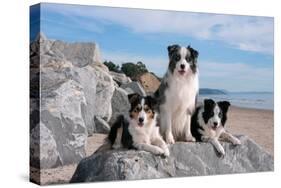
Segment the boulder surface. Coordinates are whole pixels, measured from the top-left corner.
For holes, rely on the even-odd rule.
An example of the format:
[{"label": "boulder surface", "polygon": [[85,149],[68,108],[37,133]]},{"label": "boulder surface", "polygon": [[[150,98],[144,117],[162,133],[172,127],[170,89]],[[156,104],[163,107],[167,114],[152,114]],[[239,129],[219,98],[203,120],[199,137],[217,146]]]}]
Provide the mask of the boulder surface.
[{"label": "boulder surface", "polygon": [[208,143],[187,143],[179,142],[169,147],[171,155],[167,158],[156,156],[150,153],[144,151],[126,150],[112,150],[102,153],[98,153],[82,160],[79,164],[70,182],[88,182],[101,181],[124,180],[132,180],[158,178],[193,176],[239,173],[244,173],[268,171],[273,171],[274,161],[272,156],[267,153],[253,141],[245,136],[240,136],[240,139],[243,145],[234,146],[229,143],[222,143],[226,151],[226,156],[223,158],[218,157],[212,145]]}]

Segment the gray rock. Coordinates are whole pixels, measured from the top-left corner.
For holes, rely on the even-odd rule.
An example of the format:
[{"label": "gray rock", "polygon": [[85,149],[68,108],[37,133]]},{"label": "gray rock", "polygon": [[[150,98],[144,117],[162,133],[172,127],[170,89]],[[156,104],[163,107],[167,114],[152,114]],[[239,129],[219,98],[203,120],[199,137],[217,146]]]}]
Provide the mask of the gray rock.
[{"label": "gray rock", "polygon": [[100,117],[95,117],[95,124],[94,133],[108,134],[110,130],[110,127],[108,123]]},{"label": "gray rock", "polygon": [[96,111],[95,107],[96,95],[96,86],[97,84],[95,72],[94,68],[90,66],[87,66],[82,68],[76,67],[74,69],[73,81],[74,80],[78,82],[83,87],[83,91],[85,95],[86,102],[85,106],[84,103],[81,108],[84,121],[87,127],[88,135],[92,135],[94,131],[95,123],[94,118]]},{"label": "gray rock", "polygon": [[[37,162],[38,166],[42,163],[42,168],[49,168],[77,162],[85,157],[85,145],[88,135],[90,135],[96,130],[105,133],[109,132],[109,126],[106,121],[111,120],[112,112],[111,100],[115,89],[114,82],[106,66],[102,63],[100,51],[97,44],[93,43],[68,43],[61,41],[55,41],[47,39],[43,33],[39,33],[35,41],[30,44],[30,105],[30,128],[33,137],[41,136],[37,125],[44,125],[48,131],[43,139],[48,140],[53,146],[58,156],[57,158],[50,156],[49,162],[43,162],[48,160],[38,158]],[[32,150],[38,149],[39,154],[39,141],[37,147],[33,147]],[[95,121],[95,116],[99,119]],[[97,127],[94,122],[98,122]]]},{"label": "gray rock", "polygon": [[86,66],[87,65],[95,63],[97,61],[99,61],[100,57],[97,57],[100,53],[96,44],[94,43],[66,43],[62,41],[54,41],[50,49],[53,53],[58,54],[63,54],[63,56],[75,66],[82,67]]},{"label": "gray rock", "polygon": [[240,137],[242,142],[242,146],[233,146],[228,143],[222,143],[226,151],[226,155],[223,159],[218,157],[212,145],[208,143],[177,143],[169,147],[171,154],[167,159],[160,156],[156,156],[150,153],[144,151],[126,150],[113,150],[102,153],[98,153],[82,160],[79,164],[70,182],[85,182],[100,181],[123,180],[130,180],[174,177],[211,175],[218,174],[245,173],[253,172],[272,171],[274,162],[272,157],[258,146],[256,143],[244,136]]},{"label": "gray rock", "polygon": [[123,84],[126,84],[132,82],[130,78],[128,77],[123,73],[118,73],[111,71],[109,72],[110,74],[113,78],[113,80],[117,82],[119,86]]},{"label": "gray rock", "polygon": [[111,98],[112,100],[113,93],[115,89],[114,84],[114,82],[112,78],[107,72],[102,69],[98,67],[95,67],[95,72],[97,84],[96,87],[96,97],[95,104],[96,116],[103,118],[105,121],[109,121],[111,119],[112,113]]},{"label": "gray rock", "polygon": [[50,88],[54,87],[58,87],[65,82],[72,78],[73,74],[73,67],[72,63],[64,59],[58,58],[59,57],[54,57],[47,55],[41,55],[40,58],[40,64],[41,62],[40,69],[40,86],[42,90],[50,89]]},{"label": "gray rock", "polygon": [[72,80],[69,80],[57,86],[52,87],[45,90],[41,90],[40,120],[51,132],[52,136],[56,142],[57,147],[57,151],[59,155],[59,164],[64,165],[80,161],[85,155],[85,145],[87,138],[87,128],[84,121],[82,113],[82,106],[86,105],[86,101],[84,93],[81,86],[76,82]]},{"label": "gray rock", "polygon": [[59,159],[59,154],[57,148],[56,142],[52,135],[52,133],[42,122],[35,127],[31,130],[30,135],[30,156],[31,166],[38,168],[51,168],[57,165],[58,165]]},{"label": "gray rock", "polygon": [[128,98],[128,94],[124,89],[116,87],[111,101],[112,107],[112,117],[110,121],[110,123],[113,123],[119,115],[129,114],[128,113],[128,112],[130,108],[130,104]]},{"label": "gray rock", "polygon": [[147,95],[146,94],[146,93],[142,87],[141,84],[135,81],[131,82],[130,83],[121,85],[120,87],[126,90],[128,88],[134,91],[134,93],[137,93],[143,96]]}]

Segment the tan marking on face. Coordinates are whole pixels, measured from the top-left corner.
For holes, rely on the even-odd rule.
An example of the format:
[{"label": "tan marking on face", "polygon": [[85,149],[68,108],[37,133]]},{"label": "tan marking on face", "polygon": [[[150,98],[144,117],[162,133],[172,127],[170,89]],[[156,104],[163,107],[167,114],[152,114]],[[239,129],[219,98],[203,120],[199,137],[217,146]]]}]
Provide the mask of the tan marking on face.
[{"label": "tan marking on face", "polygon": [[154,114],[151,108],[150,109],[148,105],[144,105],[144,110],[146,114],[148,122],[150,123],[154,118]]},{"label": "tan marking on face", "polygon": [[139,103],[132,111],[130,114],[130,117],[137,120],[138,118],[138,116],[141,110],[141,106]]}]

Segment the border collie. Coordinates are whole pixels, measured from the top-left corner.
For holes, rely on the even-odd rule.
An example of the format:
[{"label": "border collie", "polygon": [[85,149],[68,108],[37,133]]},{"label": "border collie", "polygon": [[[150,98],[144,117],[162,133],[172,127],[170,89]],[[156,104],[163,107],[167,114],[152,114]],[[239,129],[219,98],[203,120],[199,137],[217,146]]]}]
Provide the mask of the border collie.
[{"label": "border collie", "polygon": [[227,114],[230,104],[228,101],[222,101],[216,102],[211,99],[205,99],[203,106],[199,106],[196,110],[192,117],[192,121],[191,126],[192,135],[196,138],[197,141],[209,142],[213,145],[220,156],[224,156],[225,152],[223,146],[220,144],[219,139],[230,142],[235,145],[239,145],[241,144],[240,140],[235,137],[231,134],[225,130],[225,124],[227,120]]},{"label": "border collie", "polygon": [[[131,107],[129,111],[129,118],[128,120],[122,115],[118,117],[116,121],[112,126],[109,134],[107,140],[110,147],[105,149],[114,148],[112,149],[124,148],[142,150],[150,152],[156,155],[160,155],[169,156],[169,150],[165,142],[162,138],[159,131],[159,127],[156,126],[157,113],[155,111],[156,101],[153,97],[149,96],[144,97],[137,94],[130,94],[128,96]],[[102,146],[98,151],[104,150],[105,146]]]},{"label": "border collie", "polygon": [[198,56],[198,52],[189,46],[187,47],[182,47],[178,45],[172,45],[168,47],[169,64],[167,72],[163,78],[159,88],[154,94],[157,100],[160,119],[160,131],[163,136],[168,144],[172,144],[179,140],[182,141],[196,141],[192,135],[190,130],[190,126],[191,116],[195,109],[196,105],[196,100],[199,88],[197,61]]}]

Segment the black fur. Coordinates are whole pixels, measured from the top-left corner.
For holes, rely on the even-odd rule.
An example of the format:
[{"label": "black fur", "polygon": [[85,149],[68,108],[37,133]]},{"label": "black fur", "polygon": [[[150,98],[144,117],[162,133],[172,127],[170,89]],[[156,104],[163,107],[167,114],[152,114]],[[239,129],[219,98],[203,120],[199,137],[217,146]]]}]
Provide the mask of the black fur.
[{"label": "black fur", "polygon": [[204,112],[202,114],[203,119],[206,124],[210,118],[214,116],[213,112],[216,105],[217,104],[219,107],[220,108],[222,117],[221,118],[221,123],[223,127],[224,127],[227,120],[227,114],[230,104],[228,101],[221,101],[217,102],[217,103],[211,99],[208,99],[204,100],[204,105],[202,106],[197,107],[191,119],[191,132],[194,137],[195,137],[196,141],[202,141],[201,136],[202,138],[202,134],[198,131],[204,129],[200,126],[198,121],[199,117],[199,110],[203,108],[204,108]]},{"label": "black fur", "polygon": [[223,126],[225,126],[225,124],[227,120],[227,114],[229,107],[231,104],[227,101],[221,101],[217,103],[220,108],[221,109],[223,113],[222,114],[222,121],[221,121]]},{"label": "black fur", "polygon": [[187,59],[191,62],[190,68],[191,66],[191,70],[194,72],[192,73],[196,73],[197,67],[197,59],[199,54],[198,51],[197,51],[189,46],[187,48],[190,52],[191,56],[190,54],[190,57],[186,57],[191,59]]},{"label": "black fur", "polygon": [[204,130],[203,129],[200,125],[199,127],[198,120],[198,113],[200,109],[200,107],[197,107],[193,115],[192,114],[191,123],[191,131],[192,135],[196,140],[197,141],[201,142],[202,141],[201,138],[202,134],[198,131],[200,130]]},{"label": "black fur", "polygon": [[213,116],[213,111],[215,107],[216,103],[211,99],[207,99],[205,100],[204,101],[204,111],[202,115],[203,115],[204,122],[207,123],[209,119]]},{"label": "black fur", "polygon": [[132,137],[128,130],[129,123],[123,115],[120,115],[112,126],[109,133],[108,138],[112,146],[114,144],[117,134],[118,129],[122,127],[123,129],[122,135],[121,138],[121,142],[123,146],[124,147],[130,149],[134,149],[133,144],[133,142]]},{"label": "black fur", "polygon": [[168,50],[169,62],[169,67],[168,67],[171,72],[173,73],[175,68],[176,68],[176,64],[180,59],[180,54],[178,52],[181,47],[179,45],[175,44],[175,45],[168,46]]},{"label": "black fur", "polygon": [[[108,139],[110,142],[111,146],[113,145],[116,139],[118,131],[118,129],[122,127],[123,129],[121,138],[121,142],[124,148],[131,149],[135,149],[133,145],[133,140],[128,128],[129,128],[129,121],[122,115],[120,115],[111,127],[108,137]],[[135,93],[133,94],[128,95],[129,102],[131,103],[131,107],[129,111],[129,113],[133,111],[136,105],[140,104],[142,99],[145,99],[145,103],[144,104],[148,106],[152,111],[153,115],[153,119],[154,118],[155,110],[157,103],[157,102],[153,97],[149,96],[143,97],[145,96],[139,96],[141,95]]]}]

